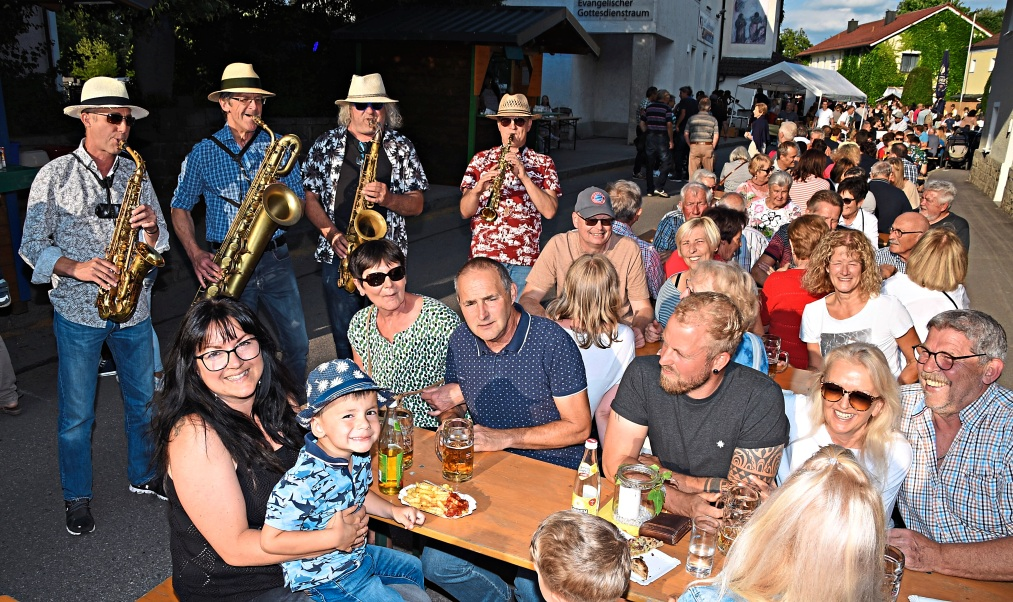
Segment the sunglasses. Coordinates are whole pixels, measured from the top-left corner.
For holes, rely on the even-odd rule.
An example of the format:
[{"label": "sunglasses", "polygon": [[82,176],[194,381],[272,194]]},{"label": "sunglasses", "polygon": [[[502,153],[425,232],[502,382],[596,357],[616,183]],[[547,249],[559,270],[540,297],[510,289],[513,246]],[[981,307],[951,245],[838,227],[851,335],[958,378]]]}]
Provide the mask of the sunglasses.
[{"label": "sunglasses", "polygon": [[117,113],[103,113],[93,112],[89,114],[99,115],[106,117],[106,121],[110,124],[117,125],[125,121],[128,127],[132,127],[137,119],[130,115],[124,115]]},{"label": "sunglasses", "polygon": [[874,396],[868,393],[861,391],[850,391],[837,384],[832,382],[824,381],[821,386],[821,393],[825,401],[832,403],[839,401],[844,397],[848,396],[851,407],[858,411],[867,411],[875,401],[880,400],[881,396]]},{"label": "sunglasses", "polygon": [[843,204],[848,204],[856,202],[856,199],[848,197],[842,197],[844,196],[841,197]]},{"label": "sunglasses", "polygon": [[384,109],[384,103],[374,102],[365,102],[363,103],[357,102],[352,104],[357,110],[361,112],[371,108],[375,111],[380,111]]},{"label": "sunglasses", "polygon": [[500,126],[505,127],[510,127],[511,122],[518,127],[522,127],[526,125],[528,121],[528,117],[516,117],[512,118],[506,117],[500,117],[498,120]]},{"label": "sunglasses", "polygon": [[96,217],[100,219],[116,219],[119,215],[121,205],[119,204],[105,203],[96,205],[95,212]]},{"label": "sunglasses", "polygon": [[583,218],[585,225],[589,227],[594,227],[600,224],[604,225],[606,227],[611,227],[613,222],[613,218]]},{"label": "sunglasses", "polygon": [[382,286],[387,278],[389,277],[392,282],[400,281],[406,277],[406,271],[403,266],[399,266],[392,269],[388,272],[374,272],[359,279],[372,287],[377,287]]}]

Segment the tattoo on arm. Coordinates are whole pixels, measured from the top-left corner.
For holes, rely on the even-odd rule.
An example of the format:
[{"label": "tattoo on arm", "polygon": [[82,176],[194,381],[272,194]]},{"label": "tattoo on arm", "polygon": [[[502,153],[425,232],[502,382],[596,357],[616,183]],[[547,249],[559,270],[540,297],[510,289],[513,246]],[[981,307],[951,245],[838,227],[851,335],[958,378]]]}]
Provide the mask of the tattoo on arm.
[{"label": "tattoo on arm", "polygon": [[728,480],[734,483],[746,481],[751,474],[769,483],[772,482],[777,473],[783,450],[782,444],[773,447],[753,449],[735,448],[728,475]]},{"label": "tattoo on arm", "polygon": [[703,491],[709,493],[720,493],[722,490],[724,479],[718,478],[709,478],[704,481],[703,487]]}]

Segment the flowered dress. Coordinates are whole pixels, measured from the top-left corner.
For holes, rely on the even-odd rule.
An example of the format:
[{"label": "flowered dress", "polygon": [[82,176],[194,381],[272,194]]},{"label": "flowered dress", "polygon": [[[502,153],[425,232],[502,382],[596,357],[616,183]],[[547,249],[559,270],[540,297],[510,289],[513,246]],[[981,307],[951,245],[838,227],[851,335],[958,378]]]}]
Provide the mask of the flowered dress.
[{"label": "flowered dress", "polygon": [[779,209],[771,209],[766,204],[765,199],[756,199],[747,204],[748,226],[755,228],[769,238],[780,228],[802,215],[801,210],[791,202]]}]

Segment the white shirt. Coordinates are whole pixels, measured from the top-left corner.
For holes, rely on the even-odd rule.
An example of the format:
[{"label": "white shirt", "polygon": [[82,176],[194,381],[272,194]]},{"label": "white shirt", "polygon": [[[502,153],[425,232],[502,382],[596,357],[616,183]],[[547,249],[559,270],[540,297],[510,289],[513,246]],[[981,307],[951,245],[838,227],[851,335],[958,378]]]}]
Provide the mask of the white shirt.
[{"label": "white shirt", "polygon": [[817,127],[822,127],[826,125],[831,125],[833,118],[833,111],[828,108],[826,109],[819,109],[816,114],[817,118]]},{"label": "white shirt", "polygon": [[[620,323],[618,327],[618,341],[614,342],[609,348],[603,349],[592,343],[588,349],[578,348],[584,363],[588,386],[587,390],[591,414],[593,416],[605,393],[614,386],[618,385],[627,367],[635,357],[635,335],[629,326]],[[565,332],[577,343],[577,335],[572,329],[563,327]]]},{"label": "white shirt", "polygon": [[869,240],[874,249],[878,248],[878,218],[874,215],[863,210],[859,210],[856,214],[851,224],[846,223],[845,218],[842,216],[839,221],[839,225],[863,232]]},{"label": "white shirt", "polygon": [[968,296],[963,285],[958,285],[956,289],[945,293],[924,288],[912,282],[906,273],[899,273],[884,281],[882,289],[883,293],[897,298],[909,312],[920,340],[924,342],[927,336],[927,323],[940,312],[956,309],[968,309],[970,305]]}]

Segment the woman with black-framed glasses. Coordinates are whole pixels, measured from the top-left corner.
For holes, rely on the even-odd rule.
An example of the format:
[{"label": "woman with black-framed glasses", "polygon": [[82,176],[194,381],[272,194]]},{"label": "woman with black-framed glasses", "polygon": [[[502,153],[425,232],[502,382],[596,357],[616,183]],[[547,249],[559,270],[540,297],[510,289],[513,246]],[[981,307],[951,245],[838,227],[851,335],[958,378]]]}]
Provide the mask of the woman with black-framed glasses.
[{"label": "woman with black-framed glasses", "polygon": [[[438,300],[406,291],[405,258],[399,247],[387,239],[365,242],[350,254],[349,266],[358,293],[372,302],[353,316],[348,331],[354,361],[370,375],[374,381],[396,394],[417,391],[443,381],[445,372],[447,351],[450,337],[461,321],[454,311]],[[428,413],[431,408],[416,392],[402,399],[402,406],[412,410],[415,426],[434,429],[438,424],[437,419]]]}]

